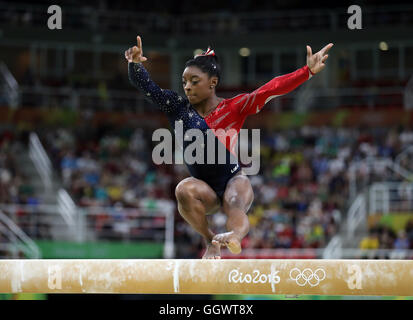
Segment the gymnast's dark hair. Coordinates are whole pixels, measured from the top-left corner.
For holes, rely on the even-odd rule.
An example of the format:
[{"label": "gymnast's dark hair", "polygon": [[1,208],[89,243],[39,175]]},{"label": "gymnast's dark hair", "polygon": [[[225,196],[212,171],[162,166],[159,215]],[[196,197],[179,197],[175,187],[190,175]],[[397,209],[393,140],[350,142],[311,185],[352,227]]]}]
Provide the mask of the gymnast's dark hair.
[{"label": "gymnast's dark hair", "polygon": [[202,55],[206,53],[207,52],[204,52],[200,55],[198,55],[193,58],[189,60],[185,63],[185,68],[191,66],[195,66],[199,68],[200,70],[209,75],[209,77],[216,76],[218,79],[218,83],[220,82],[221,74],[221,68],[218,62],[218,58],[215,54],[213,55]]}]

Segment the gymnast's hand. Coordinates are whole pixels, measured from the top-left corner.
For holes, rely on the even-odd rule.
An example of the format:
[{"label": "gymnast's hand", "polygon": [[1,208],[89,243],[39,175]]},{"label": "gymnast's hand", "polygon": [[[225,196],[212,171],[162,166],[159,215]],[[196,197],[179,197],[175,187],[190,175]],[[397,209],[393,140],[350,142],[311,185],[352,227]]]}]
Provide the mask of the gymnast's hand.
[{"label": "gymnast's hand", "polygon": [[136,63],[143,62],[147,60],[147,58],[143,56],[142,42],[140,36],[137,36],[137,46],[132,47],[125,51],[125,57],[128,62],[132,62]]},{"label": "gymnast's hand", "polygon": [[330,43],[327,45],[322,49],[318,52],[313,55],[311,47],[307,45],[307,65],[312,73],[315,74],[321,71],[325,66],[325,61],[327,60],[328,56],[327,52],[330,50],[334,43]]}]

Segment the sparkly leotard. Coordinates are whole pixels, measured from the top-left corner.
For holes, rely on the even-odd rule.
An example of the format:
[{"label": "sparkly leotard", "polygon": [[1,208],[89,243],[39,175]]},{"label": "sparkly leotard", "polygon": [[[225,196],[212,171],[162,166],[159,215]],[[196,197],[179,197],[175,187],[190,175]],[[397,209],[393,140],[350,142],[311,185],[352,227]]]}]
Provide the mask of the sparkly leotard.
[{"label": "sparkly leotard", "polygon": [[[183,126],[183,133],[190,129],[198,129],[207,137],[207,131],[222,129],[226,131],[228,137],[215,136],[217,142],[215,149],[216,158],[220,148],[225,148],[226,161],[223,165],[215,161],[211,165],[207,160],[207,148],[203,143],[205,163],[187,163],[184,156],[184,161],[191,175],[208,183],[217,194],[221,201],[228,181],[241,170],[234,148],[236,145],[238,134],[247,116],[258,113],[268,101],[278,96],[288,93],[313,76],[307,65],[291,73],[274,78],[251,93],[244,93],[229,99],[222,100],[214,110],[204,118],[199,115],[186,98],[173,91],[166,89],[162,89],[150,78],[149,74],[142,64],[130,62],[128,68],[130,82],[136,87],[141,90],[150,101],[158,106],[167,116],[174,129],[176,122]],[[183,139],[183,151],[194,141]]]}]

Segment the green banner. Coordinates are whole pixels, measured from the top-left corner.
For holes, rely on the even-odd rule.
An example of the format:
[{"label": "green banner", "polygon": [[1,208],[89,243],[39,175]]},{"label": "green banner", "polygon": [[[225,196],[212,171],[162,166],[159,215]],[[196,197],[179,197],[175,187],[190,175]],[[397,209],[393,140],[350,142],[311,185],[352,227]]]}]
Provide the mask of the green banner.
[{"label": "green banner", "polygon": [[41,251],[42,259],[150,259],[163,258],[163,243],[145,242],[133,242],[129,243],[121,242],[86,242],[82,243],[54,241],[45,241],[35,241]]}]

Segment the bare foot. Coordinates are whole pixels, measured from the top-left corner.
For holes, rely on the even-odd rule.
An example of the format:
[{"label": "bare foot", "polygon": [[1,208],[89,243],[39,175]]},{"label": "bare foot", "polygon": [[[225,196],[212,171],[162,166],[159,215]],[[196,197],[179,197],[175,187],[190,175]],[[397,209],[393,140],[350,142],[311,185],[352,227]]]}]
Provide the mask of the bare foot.
[{"label": "bare foot", "polygon": [[220,249],[220,245],[217,243],[208,243],[206,249],[206,250],[202,258],[203,259],[221,259]]},{"label": "bare foot", "polygon": [[241,245],[241,240],[232,230],[231,232],[223,233],[215,235],[212,241],[213,244],[219,244],[227,247],[233,254],[237,254],[241,253],[242,250]]}]

